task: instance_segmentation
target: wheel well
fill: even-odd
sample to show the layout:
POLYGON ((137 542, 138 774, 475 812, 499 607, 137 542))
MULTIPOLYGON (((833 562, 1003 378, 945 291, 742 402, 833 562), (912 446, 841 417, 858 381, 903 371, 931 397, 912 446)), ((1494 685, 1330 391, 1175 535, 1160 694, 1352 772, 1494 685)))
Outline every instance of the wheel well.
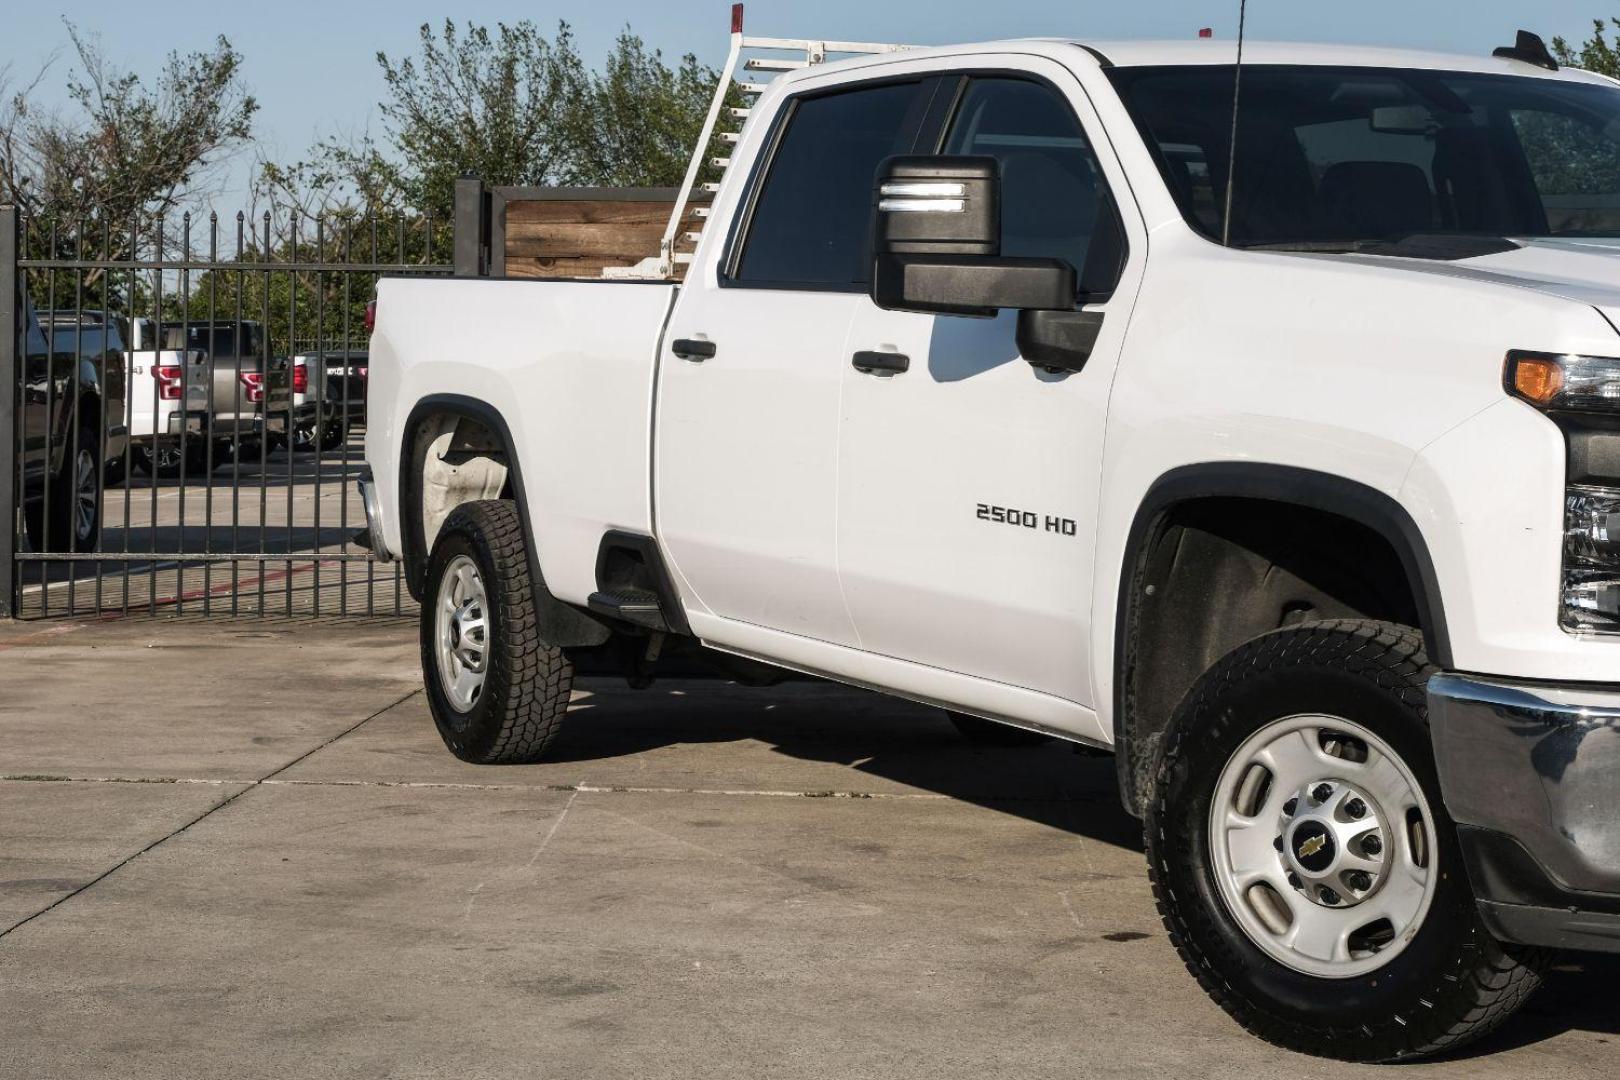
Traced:
POLYGON ((1411 561, 1383 531, 1338 512, 1263 498, 1230 496, 1191 499, 1162 508, 1140 534, 1134 571, 1122 592, 1116 726, 1121 779, 1127 807, 1141 814, 1152 794, 1152 775, 1162 738, 1177 707, 1199 677, 1226 653, 1261 634, 1299 622, 1338 618, 1378 619, 1429 630, 1423 586, 1410 572, 1411 561))
POLYGON ((510 499, 516 504, 529 560, 538 632, 550 644, 561 646, 594 646, 608 640, 608 629, 596 618, 556 599, 546 587, 537 554, 533 526, 524 495, 520 464, 512 451, 511 434, 499 413, 484 403, 460 396, 445 395, 422 400, 409 415, 401 448, 400 499, 402 557, 407 585, 413 597, 421 601, 432 545, 449 514, 459 505, 489 499, 510 499))
POLYGON ((485 419, 452 409, 429 409, 412 418, 408 429, 403 473, 402 536, 409 576, 419 582, 433 544, 445 520, 456 507, 473 501, 513 497, 511 470, 503 434, 485 419))

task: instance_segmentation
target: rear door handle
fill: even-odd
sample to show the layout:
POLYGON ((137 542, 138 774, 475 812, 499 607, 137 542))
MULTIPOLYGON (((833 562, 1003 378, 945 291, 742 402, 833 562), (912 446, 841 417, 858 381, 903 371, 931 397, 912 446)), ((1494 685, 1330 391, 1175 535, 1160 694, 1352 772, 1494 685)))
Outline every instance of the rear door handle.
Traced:
POLYGON ((676 339, 672 344, 672 352, 678 358, 690 361, 699 362, 714 357, 718 351, 715 342, 705 340, 685 339, 676 339))
POLYGON ((891 376, 909 371, 909 356, 894 352, 866 351, 858 351, 853 355, 852 362, 855 369, 864 373, 891 376))

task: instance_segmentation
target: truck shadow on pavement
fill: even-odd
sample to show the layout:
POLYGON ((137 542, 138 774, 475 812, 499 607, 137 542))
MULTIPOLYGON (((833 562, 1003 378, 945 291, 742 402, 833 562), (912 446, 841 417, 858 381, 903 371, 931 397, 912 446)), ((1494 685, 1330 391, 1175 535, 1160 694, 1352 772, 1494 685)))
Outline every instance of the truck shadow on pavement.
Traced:
MULTIPOLYGON (((1121 805, 1113 757, 1079 753, 1059 741, 1031 747, 985 747, 965 741, 941 711, 854 689, 811 682, 757 689, 715 682, 661 682, 649 690, 633 691, 607 680, 581 679, 577 687, 590 695, 575 706, 580 722, 571 724, 550 762, 582 762, 625 757, 673 746, 754 740, 794 759, 840 765, 874 781, 871 785, 845 784, 849 794, 896 790, 894 784, 1006 813, 1130 852, 1142 852, 1140 824, 1121 805)), ((1620 1002, 1613 990, 1620 982, 1620 956, 1570 954, 1557 958, 1537 996, 1502 1030, 1449 1056, 1460 1061, 1534 1045, 1573 1030, 1620 1036, 1620 1002)))
POLYGON ((1558 957, 1546 976, 1543 986, 1505 1026, 1490 1036, 1440 1060, 1465 1060, 1532 1046, 1574 1029, 1604 1035, 1620 1035, 1620 1000, 1614 989, 1620 982, 1620 955, 1569 954, 1558 957))
POLYGON ((1121 805, 1112 756, 1086 752, 1060 741, 1025 747, 982 746, 966 741, 942 711, 851 688, 807 680, 761 689, 706 681, 662 681, 649 690, 634 691, 608 680, 581 679, 576 686, 591 695, 570 710, 579 722, 570 723, 548 762, 579 762, 627 757, 670 746, 755 740, 792 759, 842 766, 874 782, 857 784, 845 779, 838 794, 863 795, 921 791, 1008 813, 1130 851, 1141 852, 1140 825, 1121 805))

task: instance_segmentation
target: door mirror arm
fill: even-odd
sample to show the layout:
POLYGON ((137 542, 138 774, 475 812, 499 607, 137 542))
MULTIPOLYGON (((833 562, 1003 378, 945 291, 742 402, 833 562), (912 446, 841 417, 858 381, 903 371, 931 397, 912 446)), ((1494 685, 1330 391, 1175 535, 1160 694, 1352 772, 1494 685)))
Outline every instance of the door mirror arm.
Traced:
POLYGON ((1019 311, 1016 332, 1016 343, 1023 358, 1036 368, 1053 374, 1077 372, 1083 369, 1091 354, 1105 318, 1102 312, 1079 310, 1026 310, 1019 311))

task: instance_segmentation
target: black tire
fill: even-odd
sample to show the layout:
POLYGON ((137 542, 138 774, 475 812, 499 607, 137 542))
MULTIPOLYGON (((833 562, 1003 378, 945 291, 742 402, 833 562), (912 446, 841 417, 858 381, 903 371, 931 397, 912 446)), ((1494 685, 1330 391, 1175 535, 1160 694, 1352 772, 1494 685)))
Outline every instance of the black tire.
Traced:
MULTIPOLYGON (((144 446, 135 448, 132 454, 133 465, 155 479, 174 480, 183 477, 202 477, 207 475, 209 462, 206 444, 200 438, 188 440, 183 454, 178 442, 155 450, 144 446)), ((230 447, 228 442, 214 449, 213 464, 216 469, 228 462, 230 447)))
POLYGON ((424 588, 420 637, 426 689, 435 723, 447 747, 461 760, 479 764, 513 764, 539 762, 558 737, 570 695, 574 667, 562 649, 543 642, 537 634, 530 569, 519 511, 511 501, 483 501, 461 505, 449 515, 432 549, 424 588), (468 556, 477 567, 485 592, 485 676, 481 691, 468 710, 457 709, 443 682, 439 664, 436 620, 441 584, 456 556, 468 556))
POLYGON ((334 419, 326 423, 322 429, 319 445, 320 452, 330 452, 335 451, 342 447, 347 440, 348 434, 347 425, 340 420, 334 419))
POLYGON ((968 741, 978 745, 1000 747, 1023 747, 1040 745, 1051 741, 1051 737, 1034 731, 961 713, 947 711, 947 715, 963 737, 968 741))
POLYGON ((144 444, 132 448, 132 463, 135 468, 155 479, 176 479, 185 471, 182 458, 177 447, 165 447, 158 450, 144 444))
POLYGON ((1432 671, 1417 630, 1369 620, 1312 623, 1268 634, 1237 648, 1201 678, 1179 708, 1166 738, 1144 832, 1155 899, 1172 943, 1207 993, 1243 1026, 1267 1041, 1307 1054, 1360 1062, 1391 1061, 1435 1053, 1481 1037, 1505 1021, 1538 986, 1545 953, 1499 944, 1482 925, 1464 871, 1454 825, 1444 811, 1428 733, 1425 686, 1432 671), (1214 880, 1209 831, 1210 807, 1220 771, 1249 736, 1273 720, 1311 712, 1343 717, 1374 733, 1399 755, 1423 789, 1434 818, 1438 879, 1430 908, 1408 945, 1377 970, 1355 978, 1318 978, 1282 964, 1258 947, 1233 917, 1214 880))
POLYGON ((80 424, 73 446, 64 449, 62 464, 49 486, 49 507, 43 499, 25 504, 24 523, 31 548, 36 552, 91 552, 95 550, 101 524, 101 506, 93 491, 85 490, 92 500, 86 504, 89 510, 87 527, 79 529, 75 511, 78 504, 76 485, 79 480, 98 487, 103 483, 105 464, 101 459, 99 440, 89 425, 80 424), (89 473, 81 477, 76 466, 82 455, 89 454, 89 473))

